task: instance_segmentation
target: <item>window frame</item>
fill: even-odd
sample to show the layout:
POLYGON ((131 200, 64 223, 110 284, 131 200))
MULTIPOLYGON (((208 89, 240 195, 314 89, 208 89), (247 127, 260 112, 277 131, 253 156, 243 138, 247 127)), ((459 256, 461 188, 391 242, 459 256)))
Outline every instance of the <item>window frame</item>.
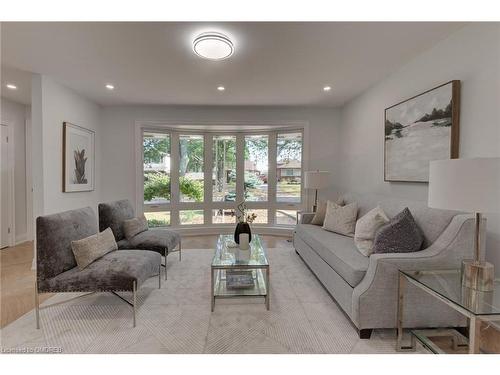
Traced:
POLYGON ((136 207, 139 214, 143 213, 148 206, 148 211, 170 211, 170 227, 181 228, 234 227, 232 223, 223 224, 219 223, 212 223, 212 216, 213 210, 222 209, 236 209, 236 205, 244 198, 244 158, 245 136, 250 135, 267 135, 269 140, 268 147, 268 200, 259 202, 246 202, 248 209, 267 209, 267 224, 254 224, 255 227, 277 227, 290 228, 291 225, 277 224, 276 215, 276 210, 300 210, 307 205, 308 198, 301 178, 301 201, 297 202, 277 202, 277 134, 301 132, 302 136, 302 150, 301 167, 303 176, 307 164, 308 156, 307 140, 308 134, 308 124, 304 122, 292 123, 254 125, 252 129, 235 130, 239 123, 231 123, 231 129, 225 130, 212 130, 195 123, 185 125, 162 122, 154 123, 136 122, 136 207), (213 202, 213 188, 211 183, 204 183, 204 202, 180 202, 179 181, 179 135, 202 135, 204 139, 204 175, 205 181, 211 181, 213 168, 213 136, 227 135, 236 137, 236 202, 213 202), (143 171, 143 152, 142 145, 144 132, 170 134, 171 174, 171 197, 170 202, 145 206, 144 201, 144 187, 142 175, 143 171), (204 224, 180 224, 179 212, 183 210, 204 210, 204 224))

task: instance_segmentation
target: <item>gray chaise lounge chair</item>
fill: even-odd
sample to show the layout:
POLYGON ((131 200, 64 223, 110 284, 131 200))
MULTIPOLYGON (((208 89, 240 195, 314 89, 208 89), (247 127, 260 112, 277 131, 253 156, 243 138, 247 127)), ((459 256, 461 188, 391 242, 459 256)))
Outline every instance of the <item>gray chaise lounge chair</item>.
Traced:
POLYGON ((151 250, 159 253, 165 257, 165 264, 161 266, 165 267, 165 281, 167 278, 167 258, 168 254, 174 251, 178 246, 179 260, 181 260, 181 238, 179 234, 173 231, 166 229, 160 229, 156 228, 140 233, 130 240, 126 239, 122 229, 123 221, 136 217, 135 216, 134 210, 129 200, 120 200, 107 203, 101 203, 98 205, 99 215, 99 224, 100 232, 111 227, 118 245, 119 249, 128 249, 132 248, 137 249, 151 250))
POLYGON ((88 207, 51 215, 38 217, 36 223, 36 263, 35 302, 36 324, 39 330, 39 293, 89 292, 111 292, 132 306, 133 312, 133 326, 136 326, 136 293, 141 284, 151 276, 158 275, 159 287, 161 287, 161 256, 155 252, 140 250, 127 250, 113 251, 92 263, 83 270, 79 270, 71 247, 71 241, 82 239, 97 233, 97 219, 92 209, 88 207), (116 293, 122 291, 133 292, 133 302, 128 301, 116 293))

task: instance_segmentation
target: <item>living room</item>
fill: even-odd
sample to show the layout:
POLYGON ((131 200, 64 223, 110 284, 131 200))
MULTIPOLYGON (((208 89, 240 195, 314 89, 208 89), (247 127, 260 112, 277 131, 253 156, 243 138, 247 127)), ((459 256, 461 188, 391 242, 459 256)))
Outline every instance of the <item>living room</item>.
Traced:
MULTIPOLYGON (((460 354, 500 353, 500 23, 487 14, 469 21, 463 13, 434 22, 421 15, 409 22, 387 22, 389 17, 324 20, 297 17, 241 20, 230 11, 220 23, 204 13, 197 22, 180 11, 179 18, 166 20, 127 16, 69 23, 75 17, 62 12, 55 22, 15 22, 19 17, 1 19, 1 69, 2 170, 1 189, 1 353, 92 354, 408 354, 460 354)), ((397 12, 390 21, 408 19, 397 12)), ((34 17, 30 21, 55 20, 34 17)))

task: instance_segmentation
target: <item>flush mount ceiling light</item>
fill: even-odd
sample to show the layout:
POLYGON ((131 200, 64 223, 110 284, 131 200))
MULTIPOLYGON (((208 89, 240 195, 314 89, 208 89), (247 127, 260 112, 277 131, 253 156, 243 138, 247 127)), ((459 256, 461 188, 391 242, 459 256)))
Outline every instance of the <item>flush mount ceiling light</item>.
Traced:
POLYGON ((17 86, 13 84, 9 84, 11 83, 7 84, 6 85, 6 86, 8 89, 15 90, 17 89, 17 86))
POLYGON ((231 56, 234 52, 234 46, 232 41, 226 36, 222 34, 215 32, 207 32, 199 35, 194 39, 193 44, 193 49, 196 54, 201 57, 206 59, 215 60, 222 60, 227 58, 231 56))
POLYGON ((225 88, 224 86, 219 86, 218 85, 217 90, 222 92, 223 90, 224 92, 225 88))
POLYGON ((323 91, 327 92, 331 90, 331 86, 324 86, 323 89, 323 91))
POLYGON ((115 86, 114 88, 114 85, 110 84, 106 84, 105 87, 109 90, 114 90, 115 86))

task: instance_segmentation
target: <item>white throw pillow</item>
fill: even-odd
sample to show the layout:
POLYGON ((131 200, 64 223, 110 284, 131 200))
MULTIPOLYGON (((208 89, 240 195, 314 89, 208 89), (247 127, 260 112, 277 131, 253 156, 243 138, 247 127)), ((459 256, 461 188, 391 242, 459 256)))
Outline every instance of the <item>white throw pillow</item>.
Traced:
POLYGON ((376 231, 385 224, 389 222, 389 219, 383 210, 378 206, 371 210, 362 217, 356 222, 354 240, 356 246, 361 253, 366 256, 370 256, 373 251, 373 243, 376 231))
POLYGON ((108 253, 117 250, 118 248, 116 241, 111 228, 108 228, 102 232, 95 234, 80 240, 71 241, 71 246, 78 267, 81 271, 90 264, 108 253))
POLYGON ((334 202, 328 201, 324 223, 322 228, 329 231, 352 237, 354 233, 357 215, 357 203, 355 202, 349 204, 344 206, 339 206, 334 202))
MULTIPOLYGON (((311 221, 311 224, 316 225, 320 225, 321 227, 324 223, 326 212, 327 206, 327 202, 319 202, 316 213, 311 221)), ((331 203, 340 206, 342 206, 344 203, 343 199, 340 197, 334 202, 331 203)))

